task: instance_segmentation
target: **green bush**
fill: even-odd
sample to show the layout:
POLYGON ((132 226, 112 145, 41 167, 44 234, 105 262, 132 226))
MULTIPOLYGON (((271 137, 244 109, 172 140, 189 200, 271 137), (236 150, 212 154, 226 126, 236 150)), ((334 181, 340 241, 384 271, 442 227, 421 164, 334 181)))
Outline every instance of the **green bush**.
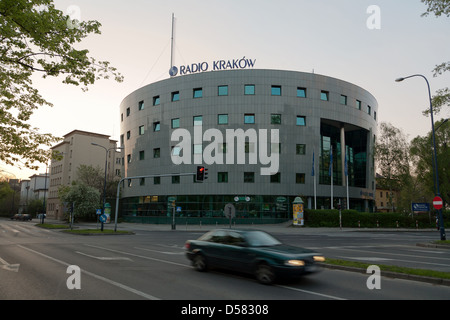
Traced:
MULTIPOLYGON (((431 222, 428 214, 413 215, 414 217, 400 213, 373 213, 359 212, 355 210, 342 210, 341 218, 342 220, 342 227, 351 228, 355 228, 359 227, 364 228, 416 228, 416 220, 419 228, 435 228, 436 226, 434 214, 431 214, 431 222)), ((305 209, 305 226, 312 227, 339 227, 339 210, 317 210, 305 209)), ((450 212, 444 212, 444 218, 445 228, 450 227, 450 212)))

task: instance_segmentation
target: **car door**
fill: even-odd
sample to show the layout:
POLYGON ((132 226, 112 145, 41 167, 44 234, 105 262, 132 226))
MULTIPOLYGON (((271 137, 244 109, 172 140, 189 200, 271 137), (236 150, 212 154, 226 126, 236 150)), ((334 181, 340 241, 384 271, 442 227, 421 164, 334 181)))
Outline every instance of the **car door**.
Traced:
POLYGON ((229 269, 238 271, 243 272, 251 272, 251 267, 253 259, 252 254, 248 248, 244 237, 238 232, 228 231, 223 248, 222 257, 224 266, 229 269))
POLYGON ((203 251, 207 259, 209 265, 220 267, 224 267, 224 244, 226 240, 227 233, 223 230, 215 230, 211 235, 203 247, 203 251))

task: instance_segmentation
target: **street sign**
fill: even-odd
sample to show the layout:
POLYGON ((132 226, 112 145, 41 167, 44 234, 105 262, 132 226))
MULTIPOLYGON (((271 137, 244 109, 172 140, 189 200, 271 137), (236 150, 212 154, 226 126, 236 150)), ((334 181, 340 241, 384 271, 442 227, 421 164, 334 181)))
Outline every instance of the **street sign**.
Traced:
POLYGON ((441 197, 437 196, 433 199, 433 205, 436 210, 438 210, 442 209, 443 205, 443 201, 441 197))
POLYGON ((107 216, 104 214, 100 215, 99 218, 100 222, 104 223, 105 222, 107 221, 107 216))
POLYGON ((224 211, 226 219, 227 218, 234 218, 235 216, 235 208, 233 204, 229 203, 225 206, 224 211))
POLYGON ((412 203, 412 211, 415 212, 428 212, 430 211, 430 207, 429 203, 412 203))
POLYGON ((101 215, 102 213, 102 209, 96 209, 96 213, 97 215, 101 215))

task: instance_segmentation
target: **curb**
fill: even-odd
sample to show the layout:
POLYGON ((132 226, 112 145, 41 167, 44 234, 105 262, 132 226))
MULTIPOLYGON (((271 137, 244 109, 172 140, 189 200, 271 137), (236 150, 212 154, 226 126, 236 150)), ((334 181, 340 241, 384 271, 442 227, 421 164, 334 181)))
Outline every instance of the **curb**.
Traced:
MULTIPOLYGON (((437 285, 441 285, 450 286, 450 279, 445 279, 439 278, 429 277, 414 275, 407 274, 381 270, 381 276, 392 278, 424 282, 437 285)), ((347 271, 356 272, 360 273, 367 274, 366 269, 353 267, 344 266, 327 264, 320 264, 322 267, 332 269, 347 271)))
POLYGON ((446 249, 450 249, 450 245, 445 245, 430 243, 417 243, 416 246, 423 247, 433 248, 446 249))

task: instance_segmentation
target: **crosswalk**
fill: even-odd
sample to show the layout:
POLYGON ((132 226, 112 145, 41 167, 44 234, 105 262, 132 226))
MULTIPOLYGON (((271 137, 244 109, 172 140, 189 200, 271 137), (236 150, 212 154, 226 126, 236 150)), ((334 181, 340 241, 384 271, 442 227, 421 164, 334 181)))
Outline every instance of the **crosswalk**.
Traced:
POLYGON ((14 221, 0 220, 0 239, 11 238, 22 238, 31 237, 48 238, 51 234, 50 230, 43 229, 35 226, 35 223, 31 222, 18 222, 14 221))

